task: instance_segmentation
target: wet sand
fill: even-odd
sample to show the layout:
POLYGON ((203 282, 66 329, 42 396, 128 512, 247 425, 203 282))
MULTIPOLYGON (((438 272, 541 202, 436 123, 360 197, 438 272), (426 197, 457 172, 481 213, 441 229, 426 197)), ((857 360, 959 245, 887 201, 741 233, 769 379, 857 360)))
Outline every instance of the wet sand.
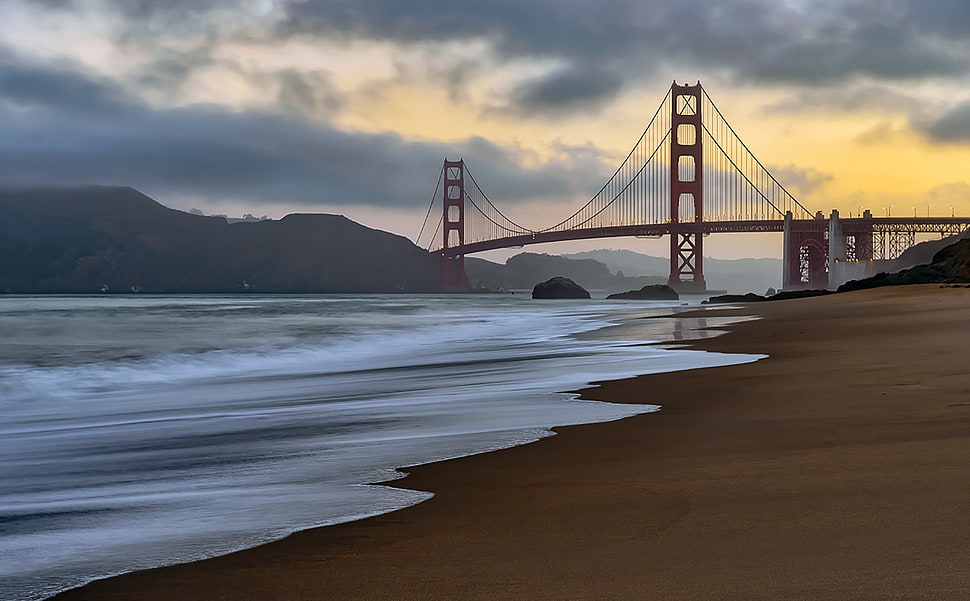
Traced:
POLYGON ((770 358, 753 364, 647 376, 613 382, 585 391, 586 398, 663 404, 663 411, 612 423, 557 429, 562 434, 524 447, 415 468, 399 485, 436 492, 434 499, 405 510, 357 522, 303 532, 274 543, 220 558, 110 578, 56 597, 65 600, 237 600, 241 601, 362 600, 549 599, 743 600, 970 599, 970 290, 919 286, 876 290, 722 310, 723 314, 762 315, 765 319, 729 326, 727 335, 694 343, 696 348, 728 352, 768 353, 770 358))

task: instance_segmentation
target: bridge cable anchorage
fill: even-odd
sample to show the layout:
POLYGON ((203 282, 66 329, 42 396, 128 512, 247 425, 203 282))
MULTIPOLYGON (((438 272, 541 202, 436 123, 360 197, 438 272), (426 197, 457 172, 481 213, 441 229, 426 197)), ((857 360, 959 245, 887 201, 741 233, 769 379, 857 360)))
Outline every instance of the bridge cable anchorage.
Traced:
MULTIPOLYGON (((626 165, 629 160, 635 153, 657 119, 671 98, 671 91, 668 91, 657 110, 628 154, 617 168, 613 174, 595 194, 579 209, 571 215, 562 221, 552 226, 536 231, 539 232, 546 232, 556 230, 576 217, 591 205, 614 181, 626 165)), ((666 136, 669 136, 669 129, 666 136)))
POLYGON ((736 132, 704 89, 702 88, 703 96, 720 119, 721 119, 735 139, 739 142, 741 146, 770 179, 790 198, 794 201, 810 219, 814 214, 798 201, 764 166, 747 146, 736 132))
MULTIPOLYGON (((431 212, 435 205, 439 189, 443 179, 444 171, 443 167, 439 172, 439 176, 433 193, 431 197, 431 201, 427 212, 417 237, 415 240, 417 246, 421 247, 421 239, 424 231, 425 231, 431 212)), ((433 245, 435 236, 432 236, 431 240, 429 241, 427 249, 430 250, 431 245, 433 245)), ((441 220, 439 217, 438 224, 439 229, 441 220)))

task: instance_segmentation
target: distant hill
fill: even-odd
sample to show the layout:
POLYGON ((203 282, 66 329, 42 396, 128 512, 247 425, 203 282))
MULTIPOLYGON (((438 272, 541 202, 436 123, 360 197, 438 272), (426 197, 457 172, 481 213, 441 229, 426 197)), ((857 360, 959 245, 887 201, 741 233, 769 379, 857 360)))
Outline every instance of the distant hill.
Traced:
POLYGON ((0 293, 85 293, 133 291, 166 293, 185 292, 393 292, 397 291, 434 292, 440 288, 439 260, 400 236, 371 229, 338 215, 295 214, 276 220, 228 222, 222 217, 201 216, 167 208, 130 187, 88 186, 65 188, 0 189, 0 293))
POLYGON ((554 255, 530 253, 521 253, 508 259, 504 265, 472 257, 466 257, 465 262, 470 285, 474 288, 486 288, 494 290, 532 289, 536 284, 556 276, 561 276, 571 279, 585 288, 595 290, 618 291, 639 288, 645 285, 659 283, 666 283, 668 277, 627 277, 612 273, 609 267, 602 262, 591 259, 576 259, 554 255))
MULTIPOLYGON (((782 260, 770 258, 725 260, 705 257, 704 262, 705 277, 709 289, 726 290, 732 293, 742 294, 747 292, 764 293, 769 287, 780 289, 782 278, 782 260)), ((665 283, 670 267, 669 258, 657 257, 626 250, 613 250, 603 249, 562 255, 570 259, 591 259, 601 262, 614 272, 621 272, 626 276, 644 276, 661 277, 665 283)))

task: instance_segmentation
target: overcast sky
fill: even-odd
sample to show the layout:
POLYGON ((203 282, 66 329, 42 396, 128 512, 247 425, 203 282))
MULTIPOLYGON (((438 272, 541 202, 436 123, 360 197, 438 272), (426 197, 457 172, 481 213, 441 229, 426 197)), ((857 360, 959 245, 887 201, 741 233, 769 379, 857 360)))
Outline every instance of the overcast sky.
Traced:
MULTIPOLYGON (((334 212, 414 238, 427 208, 443 157, 464 157, 491 198, 520 222, 539 228, 566 216, 602 184, 634 142, 673 81, 701 81, 753 152, 811 209, 857 212, 864 205, 878 214, 891 204, 896 212, 970 213, 970 4, 965 0, 695 0, 691 2, 616 0, 483 0, 474 3, 428 0, 2 0, 0 16, 0 185, 93 183, 131 185, 174 208, 278 217, 293 210, 334 212)), ((708 251, 719 256, 780 255, 773 237, 712 240, 708 251)), ((598 240, 592 247, 621 245, 598 240)))

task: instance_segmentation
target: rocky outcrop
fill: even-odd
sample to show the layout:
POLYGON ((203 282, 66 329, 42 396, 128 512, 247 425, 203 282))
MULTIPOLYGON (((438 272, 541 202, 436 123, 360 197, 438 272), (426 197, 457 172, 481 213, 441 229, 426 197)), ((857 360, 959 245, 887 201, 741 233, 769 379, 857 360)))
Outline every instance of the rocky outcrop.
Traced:
POLYGON ((647 285, 638 290, 633 290, 626 292, 607 295, 607 299, 641 300, 679 300, 679 294, 669 286, 664 284, 657 284, 655 285, 647 285))
MULTIPOLYGON (((957 285, 970 283, 970 239, 964 238, 938 251, 929 264, 920 265, 894 273, 883 272, 867 279, 848 281, 837 289, 838 293, 888 286, 923 284, 957 285)), ((834 294, 835 292, 828 290, 798 290, 785 291, 766 297, 751 293, 744 295, 723 295, 710 298, 705 304, 753 302, 780 300, 834 294)))
POLYGON ((589 292, 569 278, 558 276, 535 285, 532 295, 532 299, 590 299, 589 292))
POLYGON ((954 244, 961 240, 970 239, 970 229, 958 235, 936 240, 930 240, 922 242, 905 250, 898 258, 890 262, 887 271, 894 272, 922 265, 932 263, 934 258, 937 253, 954 244))
POLYGON ((710 297, 710 298, 702 302, 702 304, 714 304, 737 303, 741 303, 760 302, 768 299, 764 296, 753 293, 748 293, 743 295, 735 294, 728 294, 710 297))
POLYGON ((768 301, 785 300, 835 294, 835 292, 830 290, 812 289, 810 290, 796 290, 779 292, 770 296, 764 296, 753 293, 749 293, 742 295, 726 295, 714 296, 707 300, 702 302, 702 304, 744 303, 768 301))
POLYGON ((870 278, 850 281, 839 287, 838 291, 842 292, 894 285, 929 284, 949 284, 970 283, 970 239, 963 239, 941 250, 934 255, 931 263, 924 265, 920 265, 894 273, 880 273, 870 278))
POLYGON ((767 300, 785 300, 829 295, 837 293, 835 291, 824 289, 808 289, 804 290, 798 290, 782 291, 765 299, 767 300))

